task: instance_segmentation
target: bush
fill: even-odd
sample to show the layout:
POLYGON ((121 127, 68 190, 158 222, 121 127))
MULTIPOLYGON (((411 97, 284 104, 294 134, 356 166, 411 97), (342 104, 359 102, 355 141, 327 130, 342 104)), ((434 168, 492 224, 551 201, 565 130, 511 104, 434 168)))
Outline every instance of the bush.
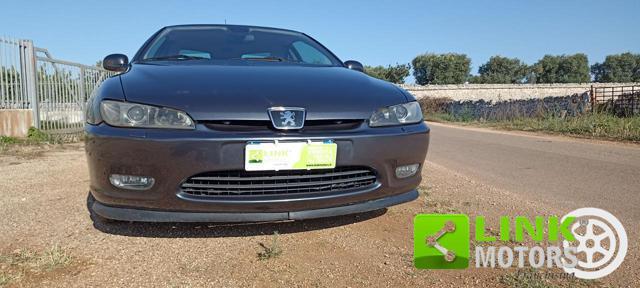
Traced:
POLYGON ((44 132, 41 130, 34 127, 30 127, 28 131, 27 138, 32 141, 37 142, 48 142, 49 140, 49 135, 44 132))
POLYGON ((449 104, 453 102, 452 98, 445 97, 423 97, 417 100, 421 107, 423 114, 428 115, 426 114, 443 113, 449 113, 449 104))
POLYGON ((466 82, 469 77, 471 61, 467 55, 463 54, 447 53, 449 54, 427 54, 419 55, 413 59, 412 64, 414 70, 413 74, 417 84, 423 85, 432 84, 462 84, 466 82))

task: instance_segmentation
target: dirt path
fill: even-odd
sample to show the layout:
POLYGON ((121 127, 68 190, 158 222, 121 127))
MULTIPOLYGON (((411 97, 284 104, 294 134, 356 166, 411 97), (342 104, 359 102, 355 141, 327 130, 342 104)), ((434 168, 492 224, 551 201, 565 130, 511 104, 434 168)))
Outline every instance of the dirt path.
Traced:
MULTIPOLYGON (((414 286, 427 287, 435 285, 439 287, 508 286, 503 278, 516 270, 476 269, 448 271, 416 270, 412 265, 413 241, 412 217, 419 213, 464 213, 497 219, 499 215, 561 215, 571 210, 563 203, 547 200, 542 197, 490 185, 480 177, 463 175, 436 162, 428 162, 423 172, 424 180, 419 200, 383 211, 350 216, 299 222, 234 226, 224 225, 120 223, 108 226, 94 226, 86 209, 88 175, 82 145, 72 145, 63 150, 48 152, 32 160, 0 155, 0 253, 5 259, 0 266, 7 279, 6 286, 41 286, 64 287, 100 286, 121 287, 158 286, 181 287, 199 286, 230 287, 240 286, 361 287, 414 286), (69 263, 46 269, 40 264, 24 264, 19 270, 7 263, 7 255, 16 255, 21 251, 49 251, 53 247, 61 247, 71 259, 69 263), (260 243, 271 247, 275 230, 282 255, 264 260, 258 260, 258 253, 263 252, 260 243)), ((636 224, 629 223, 627 231, 635 230, 629 242, 635 243, 622 268, 603 281, 590 283, 561 281, 555 284, 593 286, 609 284, 633 287, 639 285, 636 224)))

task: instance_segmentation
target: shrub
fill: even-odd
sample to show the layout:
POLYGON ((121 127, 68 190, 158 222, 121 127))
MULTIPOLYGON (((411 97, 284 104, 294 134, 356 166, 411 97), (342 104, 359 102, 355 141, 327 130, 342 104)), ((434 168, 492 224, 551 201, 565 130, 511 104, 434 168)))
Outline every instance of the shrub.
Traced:
POLYGON ((424 114, 445 113, 449 113, 449 105, 454 101, 450 98, 446 97, 421 97, 418 101, 424 114))
POLYGON ((30 127, 28 131, 27 138, 32 141, 37 142, 48 142, 49 140, 49 135, 44 132, 41 130, 34 127, 30 127))

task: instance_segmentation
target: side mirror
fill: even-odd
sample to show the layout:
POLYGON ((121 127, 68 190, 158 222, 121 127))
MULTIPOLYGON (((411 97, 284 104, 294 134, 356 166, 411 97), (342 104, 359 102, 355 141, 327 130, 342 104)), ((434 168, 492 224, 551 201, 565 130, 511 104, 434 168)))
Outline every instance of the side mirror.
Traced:
POLYGON ((364 68, 363 66, 360 62, 352 60, 347 60, 349 61, 344 62, 345 66, 349 69, 355 70, 360 72, 364 72, 364 68))
POLYGON ((102 63, 104 69, 111 71, 120 72, 126 71, 127 70, 129 65, 129 61, 127 56, 123 54, 112 54, 105 57, 102 63))

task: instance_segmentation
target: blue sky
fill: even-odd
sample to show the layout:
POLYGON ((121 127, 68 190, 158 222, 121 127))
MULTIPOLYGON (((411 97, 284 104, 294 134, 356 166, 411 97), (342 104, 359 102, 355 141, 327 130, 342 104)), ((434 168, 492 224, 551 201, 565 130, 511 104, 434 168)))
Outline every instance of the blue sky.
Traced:
POLYGON ((605 55, 630 51, 640 53, 639 16, 640 4, 639 0, 617 1, 565 0, 543 1, 511 0, 475 1, 266 1, 41 1, 2 1, 0 12, 0 35, 31 39, 40 47, 47 48, 57 58, 89 64, 94 63, 110 53, 121 52, 131 56, 152 33, 166 25, 196 23, 219 23, 246 24, 287 28, 305 32, 323 43, 343 60, 356 59, 368 65, 384 65, 409 62, 418 54, 428 52, 455 52, 468 54, 472 58, 473 72, 492 55, 518 57, 530 65, 546 54, 587 53, 591 63, 604 60, 605 55))

